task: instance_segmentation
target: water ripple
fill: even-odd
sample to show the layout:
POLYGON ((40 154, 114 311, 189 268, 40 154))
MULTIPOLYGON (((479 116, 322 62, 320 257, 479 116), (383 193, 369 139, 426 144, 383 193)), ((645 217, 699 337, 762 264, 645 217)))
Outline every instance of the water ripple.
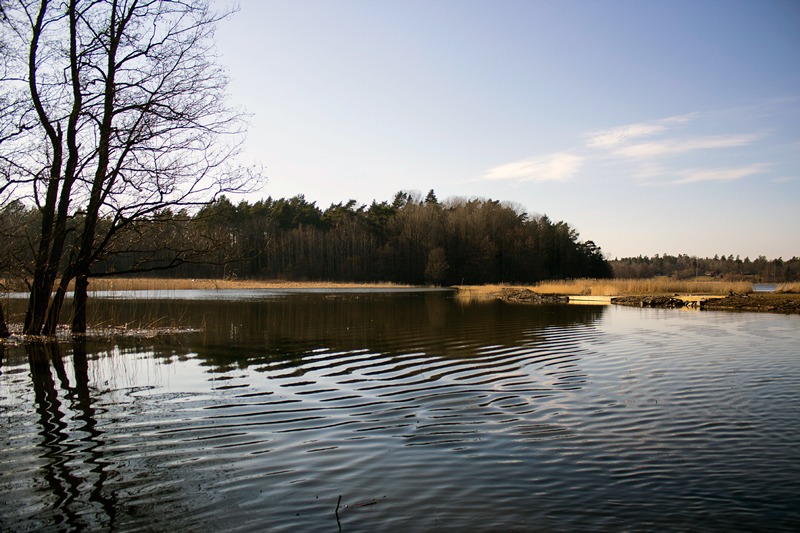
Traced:
POLYGON ((236 344, 231 347, 230 324, 219 324, 219 340, 210 331, 203 342, 184 341, 180 354, 175 346, 102 348, 64 353, 12 353, 3 362, 0 401, 3 411, 1 484, 8 497, 0 506, 0 519, 12 529, 136 529, 278 531, 337 529, 337 510, 343 530, 753 530, 767 523, 772 530, 796 530, 800 523, 800 369, 797 318, 588 307, 462 306, 441 296, 375 300, 305 299, 290 306, 285 300, 239 303, 243 314, 217 312, 240 323, 236 344))

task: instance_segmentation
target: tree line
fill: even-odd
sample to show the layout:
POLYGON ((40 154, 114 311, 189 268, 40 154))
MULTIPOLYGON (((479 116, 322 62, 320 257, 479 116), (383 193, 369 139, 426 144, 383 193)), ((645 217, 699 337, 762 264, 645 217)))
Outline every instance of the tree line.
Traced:
POLYGON ((518 282, 530 283, 541 280, 580 277, 607 277, 613 274, 600 249, 592 241, 580 242, 578 233, 565 222, 554 222, 545 216, 531 216, 519 207, 495 200, 452 198, 440 203, 432 189, 424 199, 420 194, 398 192, 392 200, 359 205, 355 200, 333 204, 323 211, 301 195, 288 199, 267 199, 251 204, 244 201, 235 206, 224 196, 200 210, 196 215, 206 234, 213 234, 216 242, 224 241, 219 231, 226 232, 226 253, 232 258, 246 258, 215 265, 211 271, 199 265, 184 265, 175 274, 209 273, 219 276, 228 276, 362 282, 386 281, 411 284, 440 284, 518 282))
POLYGON ((165 0, 138 2, 107 0, 35 0, 12 2, 0 0, 0 233, 4 245, 0 258, 0 272, 5 280, 20 280, 30 292, 23 333, 53 335, 69 286, 74 289, 70 320, 72 333, 85 333, 89 281, 92 277, 165 271, 175 276, 267 277, 412 283, 480 283, 610 275, 610 268, 593 242, 581 242, 571 226, 491 200, 452 200, 441 204, 432 192, 424 199, 400 192, 392 201, 363 206, 351 201, 321 210, 302 196, 233 205, 224 194, 252 191, 262 183, 260 173, 233 165, 245 128, 242 113, 228 105, 226 75, 215 61, 214 30, 231 11, 217 12, 211 0, 165 0))
MULTIPOLYGON (((494 200, 453 198, 440 203, 432 189, 424 199, 418 194, 400 192, 391 200, 361 206, 354 200, 332 204, 324 211, 301 195, 292 198, 266 199, 251 204, 245 200, 235 205, 223 195, 190 215, 185 209, 176 213, 168 208, 132 223, 92 266, 90 277, 156 272, 159 276, 343 281, 360 282, 384 281, 408 284, 474 284, 508 282, 532 283, 540 280, 582 277, 610 277, 612 272, 599 247, 590 241, 580 242, 578 233, 565 222, 553 222, 546 216, 531 216, 515 205, 494 200)), ((3 227, 28 227, 11 239, 19 253, 20 273, 31 272, 32 249, 25 254, 25 243, 38 226, 39 211, 18 203, 5 207, 0 214, 3 227)), ((81 226, 80 216, 70 225, 81 226)), ((111 221, 99 220, 100 227, 111 221)))
POLYGON ((644 256, 620 258, 609 261, 616 278, 650 278, 656 276, 667 276, 679 279, 691 278, 697 275, 715 277, 731 281, 749 280, 767 283, 796 282, 800 280, 800 258, 796 257, 786 260, 779 258, 770 260, 762 255, 753 260, 748 257, 716 255, 712 258, 703 258, 681 254, 674 256, 667 254, 661 255, 657 254, 651 257, 644 256))

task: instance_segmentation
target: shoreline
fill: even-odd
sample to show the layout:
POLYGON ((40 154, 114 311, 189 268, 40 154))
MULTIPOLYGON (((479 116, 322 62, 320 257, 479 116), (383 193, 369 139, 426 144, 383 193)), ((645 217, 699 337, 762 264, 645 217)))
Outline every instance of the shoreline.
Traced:
MULTIPOLYGON (((511 287, 495 285, 476 286, 453 286, 440 288, 455 291, 455 297, 465 302, 489 302, 498 300, 510 303, 533 305, 549 304, 622 305, 631 307, 673 309, 689 309, 715 311, 763 312, 785 314, 800 314, 800 292, 760 292, 721 294, 680 294, 648 293, 594 296, 586 293, 580 295, 550 292, 537 292, 538 287, 511 287)), ((303 282, 279 280, 233 280, 146 278, 116 279, 100 279, 104 282, 89 288, 93 291, 173 290, 277 289, 343 289, 364 288, 413 289, 426 287, 389 283, 303 282)), ((148 328, 130 330, 106 325, 86 337, 151 337, 166 334, 185 333, 189 331, 173 328, 156 329, 148 328)), ((16 344, 22 341, 21 324, 6 322, 10 337, 0 337, 0 345, 16 344)), ((55 338, 65 340, 71 337, 62 326, 55 338)), ((53 340, 49 337, 29 337, 28 341, 53 340)))
POLYGON ((320 289, 329 288, 333 289, 344 288, 411 288, 414 286, 384 282, 372 283, 307 281, 267 280, 207 279, 203 278, 194 279, 182 278, 177 279, 165 278, 95 278, 90 281, 89 291, 177 290, 216 290, 239 289, 294 289, 303 288, 320 289))
POLYGON ((634 294, 615 296, 597 297, 595 302, 588 301, 586 296, 551 293, 539 293, 527 288, 501 288, 491 291, 480 291, 476 294, 471 293, 475 288, 462 286, 458 287, 459 297, 469 300, 473 299, 484 300, 499 300, 514 303, 539 304, 554 303, 568 303, 604 305, 608 304, 647 308, 716 310, 762 312, 768 312, 786 314, 800 314, 800 293, 774 293, 756 292, 745 294, 670 294, 634 294))
MULTIPOLYGON (((752 292, 743 287, 722 282, 707 282, 699 286, 676 287, 646 286, 647 280, 639 280, 645 285, 640 287, 624 287, 624 283, 630 284, 631 280, 575 280, 571 282, 544 282, 538 285, 522 286, 488 285, 456 285, 442 288, 456 291, 456 297, 464 301, 486 301, 497 300, 526 303, 561 303, 606 304, 658 308, 689 308, 709 310, 735 310, 800 314, 800 294, 795 283, 786 285, 787 292, 752 292)), ((429 286, 402 284, 387 282, 365 283, 359 282, 291 281, 277 279, 263 280, 164 278, 108 278, 91 278, 89 291, 124 291, 147 290, 160 291, 183 290, 270 289, 338 289, 371 288, 398 289, 429 288, 429 286)))

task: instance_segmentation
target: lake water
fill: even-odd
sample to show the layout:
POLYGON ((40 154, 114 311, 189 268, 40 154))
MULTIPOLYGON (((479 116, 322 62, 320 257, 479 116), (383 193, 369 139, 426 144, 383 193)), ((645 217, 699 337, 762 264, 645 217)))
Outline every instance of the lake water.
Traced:
POLYGON ((573 305, 534 306, 488 302, 462 303, 449 292, 315 291, 188 292, 95 301, 93 305, 122 324, 136 316, 168 316, 203 332, 150 339, 5 347, 0 370, 0 529, 12 531, 616 531, 620 530, 717 531, 798 531, 800 516, 800 316, 573 305))
POLYGON ((753 284, 753 292, 775 292, 777 289, 777 284, 753 284))

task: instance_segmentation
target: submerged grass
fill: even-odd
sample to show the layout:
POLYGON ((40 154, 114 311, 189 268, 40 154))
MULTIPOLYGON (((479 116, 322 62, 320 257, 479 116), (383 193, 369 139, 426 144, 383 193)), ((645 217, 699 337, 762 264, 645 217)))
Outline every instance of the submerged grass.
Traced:
MULTIPOLYGON (((94 278, 90 280, 89 292, 122 291, 151 291, 157 294, 151 299, 140 301, 134 315, 123 303, 124 295, 118 298, 89 298, 87 309, 88 337, 148 337, 169 334, 203 331, 205 319, 201 316, 193 316, 189 305, 177 315, 173 312, 167 315, 159 302, 159 292, 166 296, 170 291, 194 290, 259 289, 267 288, 280 289, 305 288, 404 288, 412 286, 389 283, 301 282, 281 280, 242 280, 147 278, 94 278), (192 322, 193 328, 186 325, 192 322)), ((26 300, 18 299, 11 302, 7 294, 2 301, 6 321, 15 339, 21 336, 26 300)), ((69 337, 67 324, 70 320, 71 302, 69 297, 62 308, 55 338, 69 337)), ((0 285, 23 293, 26 287, 7 284, 0 285)), ((74 290, 71 283, 68 291, 74 290)))

